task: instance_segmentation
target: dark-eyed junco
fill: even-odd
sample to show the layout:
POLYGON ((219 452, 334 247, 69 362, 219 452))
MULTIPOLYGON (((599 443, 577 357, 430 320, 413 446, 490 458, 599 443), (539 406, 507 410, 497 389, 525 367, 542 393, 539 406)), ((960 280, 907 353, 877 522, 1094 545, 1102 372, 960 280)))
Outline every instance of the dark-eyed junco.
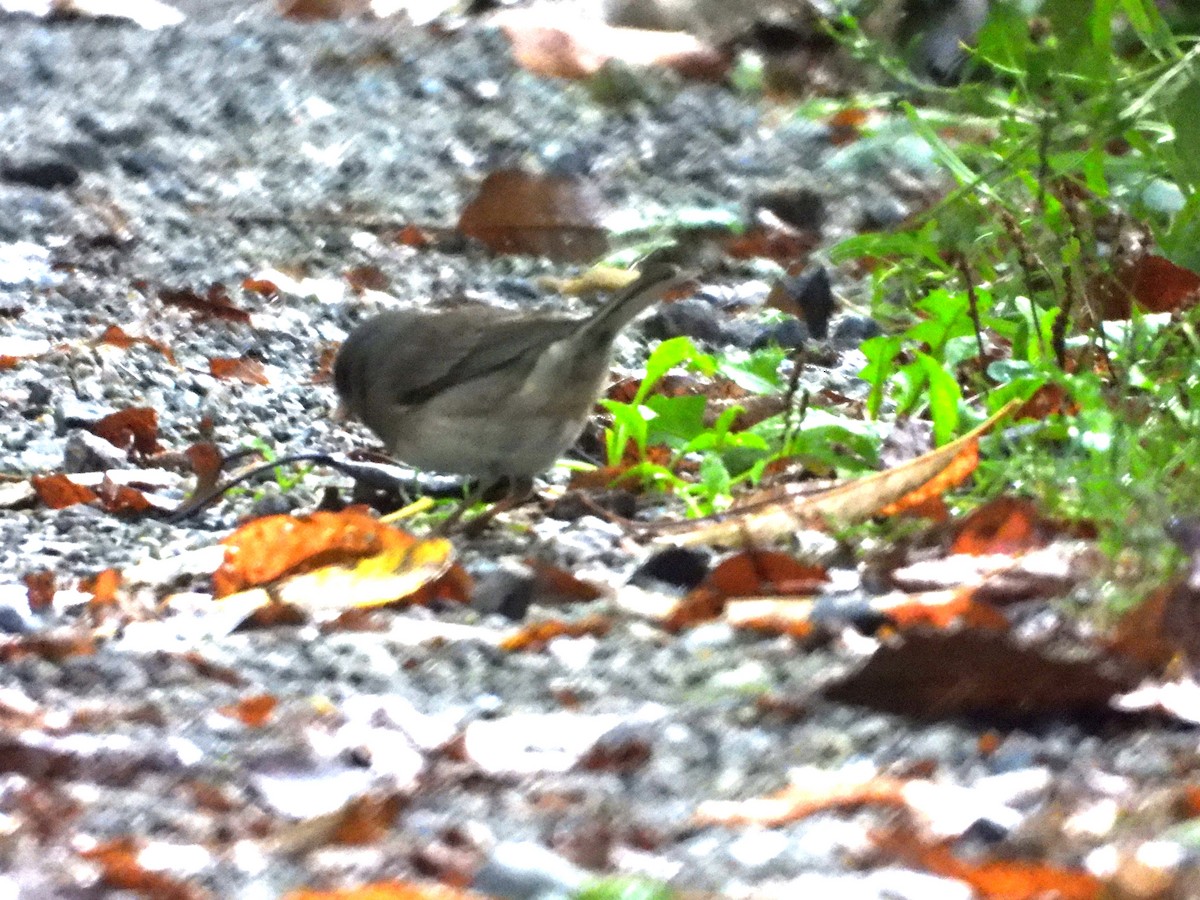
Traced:
POLYGON ((637 279, 584 319, 549 313, 516 313, 484 306, 435 312, 391 311, 366 320, 354 329, 340 349, 334 368, 335 385, 345 411, 366 424, 399 460, 421 469, 474 476, 484 489, 507 477, 513 493, 528 493, 534 476, 548 469, 576 441, 606 381, 614 338, 633 318, 687 278, 670 262, 648 262, 637 279))

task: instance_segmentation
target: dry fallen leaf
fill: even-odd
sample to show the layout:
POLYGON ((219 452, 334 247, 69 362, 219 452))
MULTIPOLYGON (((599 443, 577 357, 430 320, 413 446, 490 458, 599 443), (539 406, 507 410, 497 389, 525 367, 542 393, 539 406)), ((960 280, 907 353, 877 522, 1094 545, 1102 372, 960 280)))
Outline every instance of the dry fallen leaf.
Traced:
POLYGON ((551 18, 543 7, 534 9, 516 9, 499 13, 494 19, 511 43, 516 64, 537 75, 573 79, 583 79, 595 75, 608 63, 615 61, 634 67, 657 67, 671 70, 686 78, 715 81, 724 79, 732 61, 732 55, 683 32, 655 31, 611 26, 599 21, 585 19, 573 12, 551 18))
POLYGON ((583 179, 562 175, 537 175, 514 169, 494 171, 486 177, 476 196, 462 212, 457 227, 463 235, 479 240, 495 253, 537 255, 560 261, 580 262, 589 261, 608 252, 607 232, 602 226, 604 203, 596 187, 583 179))
POLYGON ((914 865, 939 875, 960 880, 971 886, 981 900, 1097 900, 1104 895, 1104 884, 1086 871, 1068 869, 1041 862, 1004 860, 969 862, 956 858, 945 843, 924 842, 912 829, 894 829, 873 834, 876 844, 908 865, 914 865))
POLYGON ((319 512, 303 517, 283 515, 265 517, 244 525, 223 541, 226 547, 225 561, 213 576, 214 594, 226 600, 261 585, 273 585, 274 608, 327 612, 387 604, 403 599, 418 603, 433 597, 463 601, 470 592, 469 578, 453 561, 453 547, 443 539, 423 540, 381 522, 355 507, 338 513, 319 512))
POLYGON ((251 324, 250 314, 234 306, 224 286, 219 284, 211 284, 203 295, 191 289, 175 289, 163 287, 158 290, 158 297, 164 303, 182 308, 197 315, 202 319, 215 318, 241 324, 251 324))
POLYGON ((124 837, 106 841, 81 852, 81 856, 99 866, 102 882, 106 887, 119 891, 126 891, 143 896, 176 900, 198 900, 206 896, 201 890, 162 872, 153 871, 144 867, 138 859, 143 841, 133 837, 124 837))
POLYGON ((1084 659, 1065 658, 1050 648, 1024 645, 1005 633, 964 629, 951 632, 906 632, 904 636, 880 647, 859 670, 826 686, 821 693, 829 700, 868 707, 874 710, 928 719, 962 715, 976 715, 1012 719, 1037 716, 1066 717, 1110 712, 1109 700, 1131 687, 1136 681, 1103 655, 1084 659))
MULTIPOLYGON (((804 484, 784 484, 719 515, 659 525, 654 532, 658 542, 680 545, 713 544, 727 546, 753 546, 765 544, 803 528, 818 526, 828 519, 844 523, 855 522, 879 513, 889 505, 900 501, 931 481, 937 490, 946 490, 945 478, 965 478, 963 470, 976 457, 978 439, 1015 409, 1021 401, 1013 401, 972 431, 955 441, 894 468, 842 483, 830 489, 814 492, 804 484)), ((927 499, 921 490, 917 495, 920 500, 927 499)))
POLYGON ((173 365, 177 364, 174 355, 170 348, 163 342, 149 337, 132 335, 120 326, 110 325, 105 330, 100 337, 95 340, 95 344, 104 344, 114 346, 125 350, 136 344, 144 344, 157 350, 173 365))
POLYGON ((152 455, 160 448, 157 441, 158 429, 157 411, 148 407, 135 407, 118 411, 102 418, 89 426, 88 430, 122 450, 132 449, 144 456, 152 455))
POLYGON ((209 360, 209 369, 212 376, 219 379, 234 380, 247 384, 268 385, 268 381, 261 361, 247 357, 238 357, 234 358, 214 358, 209 360))
POLYGON ((269 722, 278 704, 277 698, 268 694, 257 694, 240 699, 237 703, 221 707, 218 711, 223 715, 236 720, 251 728, 261 728, 269 722))
POLYGON ((290 892, 284 896, 284 900, 487 900, 484 896, 473 892, 436 884, 419 884, 403 882, 377 882, 353 888, 326 890, 303 889, 290 892))
POLYGON ((905 806, 904 792, 905 780, 876 774, 848 774, 807 769, 803 773, 803 783, 790 785, 772 796, 730 801, 706 801, 700 805, 694 817, 696 824, 703 825, 779 827, 830 809, 852 809, 866 805, 900 809, 905 806))
POLYGON ((80 503, 89 503, 98 499, 97 494, 89 488, 78 484, 65 474, 54 474, 45 476, 32 476, 30 481, 40 500, 51 509, 62 509, 80 503))

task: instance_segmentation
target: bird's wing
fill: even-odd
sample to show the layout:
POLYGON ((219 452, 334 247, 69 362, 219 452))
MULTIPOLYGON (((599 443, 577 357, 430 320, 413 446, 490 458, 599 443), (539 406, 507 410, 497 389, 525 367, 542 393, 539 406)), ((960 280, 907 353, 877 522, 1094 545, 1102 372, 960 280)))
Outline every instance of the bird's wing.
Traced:
POLYGON ((390 402, 401 406, 424 402, 447 388, 487 375, 530 353, 535 352, 571 333, 579 324, 572 319, 541 317, 534 320, 476 309, 451 311, 427 315, 398 314, 396 318, 382 323, 372 338, 376 348, 370 355, 386 363, 383 387, 390 402))

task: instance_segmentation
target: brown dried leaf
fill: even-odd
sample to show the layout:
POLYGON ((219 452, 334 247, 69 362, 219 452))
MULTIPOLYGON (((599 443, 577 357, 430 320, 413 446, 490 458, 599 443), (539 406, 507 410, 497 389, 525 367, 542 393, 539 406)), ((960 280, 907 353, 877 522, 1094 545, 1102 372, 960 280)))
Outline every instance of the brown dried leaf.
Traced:
POLYGON ((971 886, 981 900, 1038 900, 1043 897, 1058 900, 1097 900, 1106 895, 1103 882, 1088 872, 1066 869, 1042 862, 1003 860, 965 862, 955 857, 945 843, 933 843, 922 840, 914 829, 896 829, 873 834, 875 843, 908 865, 919 867, 941 876, 960 880, 971 886))
POLYGON ((572 15, 565 15, 552 22, 545 9, 508 10, 494 19, 511 43, 514 58, 519 66, 537 75, 570 79, 586 79, 598 73, 606 64, 615 61, 634 67, 657 67, 669 69, 686 78, 710 81, 723 80, 733 59, 730 53, 713 47, 684 32, 655 31, 611 26, 572 15))
POLYGON ((56 577, 54 572, 50 570, 43 570, 26 574, 23 579, 26 585, 28 601, 30 608, 33 612, 41 612, 51 607, 56 590, 56 577))
POLYGON ((76 483, 66 474, 54 474, 47 476, 32 476, 30 481, 40 500, 52 509, 62 509, 80 503, 89 503, 98 499, 97 494, 88 487, 76 483))
POLYGON ((210 359, 209 364, 210 374, 219 379, 239 381, 246 384, 265 385, 269 384, 261 361, 248 357, 218 358, 210 359))
POLYGON ((895 809, 905 807, 904 789, 907 780, 886 776, 848 776, 837 773, 814 774, 811 784, 793 784, 772 796, 730 801, 705 801, 697 810, 694 821, 701 826, 717 825, 731 827, 754 825, 766 827, 779 827, 828 810, 854 809, 869 805, 895 809))
POLYGON ((121 410, 106 416, 89 426, 88 430, 119 448, 127 451, 131 448, 143 456, 148 456, 158 451, 159 447, 157 440, 158 429, 157 414, 154 409, 147 407, 137 407, 121 410))
POLYGON ((221 707, 218 710, 222 715, 234 719, 251 728, 261 728, 269 722, 278 704, 278 699, 270 694, 257 694, 240 699, 234 704, 221 707))
POLYGON ((812 492, 803 484, 785 484, 765 492, 723 514, 662 525, 657 528, 656 541, 678 545, 715 544, 730 546, 761 545, 805 527, 821 527, 827 518, 844 523, 858 521, 878 513, 889 504, 898 501, 950 469, 950 477, 958 474, 955 464, 975 453, 979 437, 1012 412, 1021 402, 1013 401, 972 431, 955 441, 894 468, 846 482, 824 491, 812 492))
POLYGON ((608 251, 608 237, 602 226, 603 201, 596 187, 581 179, 563 175, 537 175, 514 169, 494 171, 486 177, 477 195, 462 212, 456 228, 464 235, 479 240, 495 253, 538 255, 560 261, 579 262, 589 261, 608 251))
POLYGON ((250 314, 234 305, 224 285, 213 283, 202 295, 191 289, 176 289, 163 287, 158 290, 158 297, 165 304, 177 306, 197 315, 202 319, 215 318, 241 324, 251 324, 250 314))
POLYGON ((148 337, 131 335, 121 327, 117 325, 109 325, 95 343, 99 344, 105 344, 118 347, 122 349, 128 349, 136 344, 144 344, 158 350, 172 365, 176 365, 176 360, 171 349, 164 342, 148 337))
POLYGON ((200 900, 206 896, 200 889, 178 880, 165 873, 146 869, 138 860, 142 842, 139 838, 130 836, 107 841, 81 852, 80 856, 100 866, 102 885, 117 891, 126 891, 161 900, 200 900))
POLYGON ((959 715, 986 715, 1008 719, 1035 716, 1068 716, 1110 713, 1109 700, 1132 686, 1133 680, 1102 657, 1084 660, 1061 658, 1047 648, 1023 645, 1004 633, 963 629, 955 632, 906 633, 904 638, 880 647, 861 669, 827 686, 822 692, 826 699, 919 718, 942 718, 959 715))

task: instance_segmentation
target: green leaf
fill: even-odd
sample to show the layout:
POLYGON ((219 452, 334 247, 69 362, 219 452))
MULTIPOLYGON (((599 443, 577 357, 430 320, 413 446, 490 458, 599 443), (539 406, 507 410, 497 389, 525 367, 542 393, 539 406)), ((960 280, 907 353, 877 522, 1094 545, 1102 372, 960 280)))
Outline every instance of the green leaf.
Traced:
POLYGON ((991 65, 1015 77, 1024 76, 1030 46, 1028 17, 1025 12, 1012 3, 993 3, 987 20, 976 39, 976 53, 991 65))
POLYGON ((975 187, 982 195, 999 202, 990 185, 979 179, 976 174, 957 152, 950 147, 932 128, 912 104, 903 103, 902 108, 908 117, 909 122, 917 133, 930 147, 938 161, 947 169, 960 185, 975 187))
POLYGON ((706 454, 701 461, 700 470, 700 480, 709 499, 731 494, 731 479, 730 474, 720 456, 716 454, 706 454))
POLYGON ((640 455, 644 456, 647 444, 648 418, 654 415, 653 411, 634 405, 605 399, 600 401, 600 405, 607 409, 613 417, 613 424, 606 434, 606 445, 607 461, 610 466, 618 466, 624 457, 629 442, 633 441, 638 449, 640 455))
POLYGON ((886 383, 894 371, 894 362, 902 347, 903 341, 900 336, 879 336, 863 342, 859 349, 869 361, 859 374, 871 387, 867 403, 868 414, 873 418, 877 417, 882 403, 886 383))
POLYGON ((923 371, 929 387, 928 396, 936 444, 940 446, 952 440, 957 430, 959 423, 961 392, 953 374, 932 357, 923 353, 917 353, 917 361, 923 371))
POLYGON ((1200 63, 1193 61, 1190 73, 1186 73, 1184 85, 1166 110, 1167 118, 1175 133, 1175 139, 1172 146, 1173 168, 1172 174, 1185 190, 1190 187, 1192 191, 1200 190, 1200 63))
POLYGON ((1160 51, 1173 50, 1178 51, 1174 36, 1161 15, 1154 0, 1121 0, 1121 6, 1125 13, 1129 22, 1141 40, 1152 50, 1160 51))
POLYGON ((670 397, 656 394, 647 400, 644 406, 652 415, 652 419, 647 423, 646 446, 663 444, 674 449, 678 449, 700 434, 705 432, 704 416, 707 400, 701 395, 670 397))
POLYGON ((1160 232, 1156 235, 1166 256, 1173 262, 1191 270, 1200 272, 1200 189, 1188 197, 1183 209, 1177 214, 1173 222, 1165 232, 1160 232))
POLYGON ((779 374, 780 366, 788 352, 778 347, 769 347, 747 354, 743 351, 731 350, 721 356, 717 362, 716 373, 729 379, 742 388, 756 394, 769 394, 781 389, 785 385, 779 374))
POLYGON ((715 368, 715 362, 712 357, 700 351, 688 337, 680 336, 661 342, 650 355, 646 365, 646 373, 633 402, 639 404, 644 401, 658 381, 674 367, 686 361, 709 373, 715 368))

